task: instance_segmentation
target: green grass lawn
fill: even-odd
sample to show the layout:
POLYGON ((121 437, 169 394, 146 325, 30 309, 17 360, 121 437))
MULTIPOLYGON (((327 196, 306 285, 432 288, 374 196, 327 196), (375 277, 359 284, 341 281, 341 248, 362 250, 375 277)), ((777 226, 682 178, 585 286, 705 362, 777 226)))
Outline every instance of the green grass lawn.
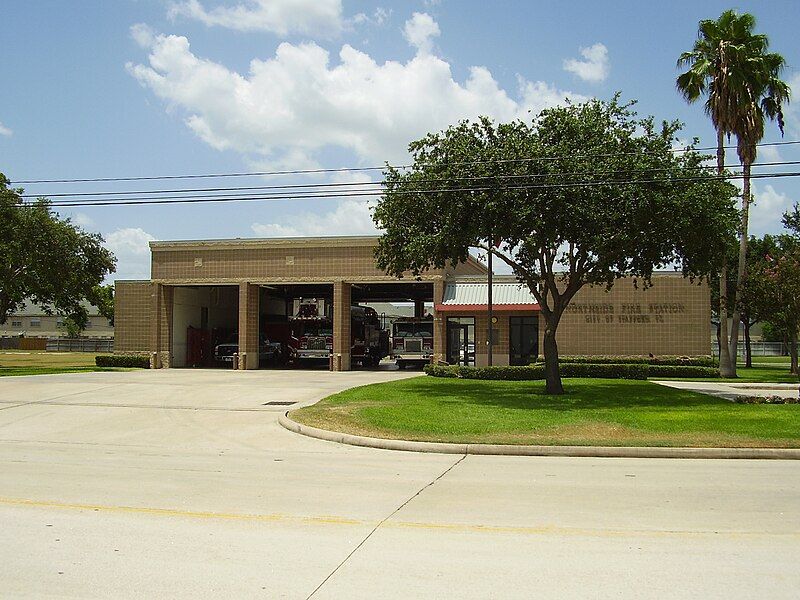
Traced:
POLYGON ((95 366, 95 359, 96 353, 69 352, 19 351, 5 350, 0 352, 0 376, 14 376, 82 372, 128 370, 113 368, 103 368, 95 366))
POLYGON ((544 381, 512 382, 447 379, 423 376, 415 378, 354 388, 329 397, 312 406, 293 411, 289 415, 299 422, 320 428, 367 436, 425 441, 513 444, 639 446, 740 447, 800 447, 800 405, 755 405, 735 404, 712 396, 668 388, 646 381, 564 379, 566 394, 560 397, 544 394, 544 381))

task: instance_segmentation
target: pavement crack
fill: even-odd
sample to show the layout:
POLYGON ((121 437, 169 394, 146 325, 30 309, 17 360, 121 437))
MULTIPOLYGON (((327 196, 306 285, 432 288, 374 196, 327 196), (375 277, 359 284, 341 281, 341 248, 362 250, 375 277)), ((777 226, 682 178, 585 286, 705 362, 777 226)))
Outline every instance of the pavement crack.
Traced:
POLYGON ((468 454, 464 454, 446 469, 431 481, 424 485, 389 514, 376 524, 371 530, 353 549, 323 580, 305 599, 310 600, 349 560, 368 540, 380 527, 404 508, 412 501, 419 496, 427 489, 433 486, 466 458, 468 454))

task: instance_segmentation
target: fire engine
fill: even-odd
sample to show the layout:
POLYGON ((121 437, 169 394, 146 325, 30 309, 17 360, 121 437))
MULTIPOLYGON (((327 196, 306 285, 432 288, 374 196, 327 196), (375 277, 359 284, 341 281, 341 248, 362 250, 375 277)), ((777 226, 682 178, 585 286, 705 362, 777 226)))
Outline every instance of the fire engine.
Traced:
POLYGON ((401 370, 407 365, 423 365, 429 363, 433 352, 433 316, 418 318, 405 317, 396 319, 393 324, 392 349, 392 355, 401 370))
MULTIPOLYGON (((328 359, 333 349, 333 321, 322 300, 316 301, 301 301, 296 314, 290 318, 291 334, 289 342, 289 356, 293 362, 328 359)), ((382 358, 389 354, 389 341, 388 332, 381 325, 381 320, 375 310, 370 307, 353 305, 351 309, 351 361, 366 366, 377 366, 382 358)))

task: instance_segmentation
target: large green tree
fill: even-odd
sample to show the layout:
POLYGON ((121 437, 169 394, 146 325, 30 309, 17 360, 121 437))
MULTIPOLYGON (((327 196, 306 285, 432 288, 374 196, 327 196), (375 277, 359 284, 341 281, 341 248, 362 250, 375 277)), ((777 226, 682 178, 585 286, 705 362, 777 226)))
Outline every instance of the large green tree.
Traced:
MULTIPOLYGON (((781 55, 768 52, 769 42, 766 35, 754 33, 755 19, 751 14, 727 10, 716 20, 704 20, 699 23, 698 38, 692 50, 681 55, 678 61, 679 66, 689 68, 677 78, 677 87, 688 102, 694 102, 706 96, 705 110, 711 118, 717 133, 717 168, 720 175, 724 172, 724 137, 736 136, 737 142, 737 153, 743 168, 742 210, 739 231, 739 255, 736 281, 740 286, 745 276, 748 235, 749 209, 751 200, 750 183, 751 166, 756 159, 757 145, 763 138, 765 120, 776 120, 782 133, 783 123, 782 105, 789 101, 790 87, 779 78, 786 62, 781 55)), ((720 346, 720 370, 725 377, 736 376, 736 366, 740 311, 734 292, 720 288, 720 301, 725 313, 729 304, 732 308, 734 325, 728 339, 727 325, 723 320, 720 336, 727 347, 720 346)), ((727 280, 727 274, 723 272, 718 280, 722 287, 727 280)))
POLYGON ((83 329, 89 316, 80 303, 85 300, 97 305, 101 302, 99 287, 105 277, 115 269, 115 257, 102 245, 103 239, 99 234, 88 233, 53 211, 49 202, 44 198, 25 204, 21 189, 12 188, 8 179, 0 172, 0 324, 5 323, 9 315, 19 308, 26 299, 41 305, 44 310, 67 316, 83 329))
POLYGON ((471 248, 484 248, 506 263, 537 299, 545 322, 544 347, 547 392, 562 393, 556 332, 563 313, 577 292, 587 284, 610 286, 619 278, 632 275, 645 287, 655 269, 678 264, 687 275, 704 276, 716 268, 723 249, 736 227, 735 188, 709 173, 697 151, 672 152, 679 123, 655 124, 652 118, 638 119, 630 106, 615 99, 609 102, 595 101, 544 110, 533 122, 492 123, 488 118, 462 123, 409 144, 414 166, 408 169, 387 168, 383 194, 372 215, 378 227, 385 230, 376 252, 379 265, 393 275, 413 274, 466 259, 471 248))

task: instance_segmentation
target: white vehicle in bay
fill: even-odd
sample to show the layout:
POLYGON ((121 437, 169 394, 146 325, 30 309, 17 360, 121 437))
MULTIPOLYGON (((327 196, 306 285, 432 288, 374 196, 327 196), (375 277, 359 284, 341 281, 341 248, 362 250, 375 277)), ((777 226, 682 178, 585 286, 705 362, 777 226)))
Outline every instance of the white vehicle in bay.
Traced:
POLYGON ((402 369, 409 365, 421 366, 429 363, 433 352, 433 319, 430 315, 422 318, 404 317, 395 320, 392 326, 392 356, 395 360, 398 367, 402 369))

